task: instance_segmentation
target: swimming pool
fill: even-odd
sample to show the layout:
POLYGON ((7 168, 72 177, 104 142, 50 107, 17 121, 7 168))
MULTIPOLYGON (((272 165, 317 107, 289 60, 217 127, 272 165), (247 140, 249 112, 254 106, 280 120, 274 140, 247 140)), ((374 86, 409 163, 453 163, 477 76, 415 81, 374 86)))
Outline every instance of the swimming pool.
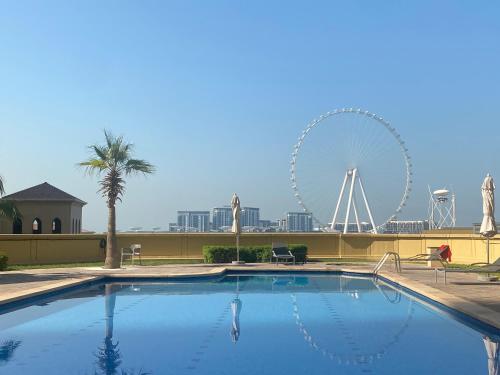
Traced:
POLYGON ((488 374, 495 364, 495 349, 498 355, 499 332, 458 319, 415 297, 382 281, 354 275, 328 274, 229 274, 219 278, 169 281, 125 280, 92 284, 38 300, 28 306, 12 306, 0 316, 0 374, 75 374, 79 375, 114 374, 358 374, 488 374))

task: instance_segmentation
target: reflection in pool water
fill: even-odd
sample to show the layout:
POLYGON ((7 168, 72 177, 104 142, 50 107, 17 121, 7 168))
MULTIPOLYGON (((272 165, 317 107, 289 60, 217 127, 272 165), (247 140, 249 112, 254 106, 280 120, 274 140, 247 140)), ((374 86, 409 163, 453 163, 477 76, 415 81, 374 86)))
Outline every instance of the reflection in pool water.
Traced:
POLYGON ((232 318, 231 327, 231 337, 234 344, 238 341, 240 334, 240 315, 242 307, 242 302, 239 298, 239 276, 237 276, 236 285, 236 296, 231 303, 232 318))
POLYGON ((97 359, 97 365, 104 375, 113 375, 117 373, 118 369, 122 362, 120 351, 118 347, 119 343, 113 343, 114 315, 116 300, 116 293, 119 289, 119 286, 114 284, 106 284, 104 288, 105 314, 105 336, 103 345, 99 347, 97 352, 95 355, 97 359))

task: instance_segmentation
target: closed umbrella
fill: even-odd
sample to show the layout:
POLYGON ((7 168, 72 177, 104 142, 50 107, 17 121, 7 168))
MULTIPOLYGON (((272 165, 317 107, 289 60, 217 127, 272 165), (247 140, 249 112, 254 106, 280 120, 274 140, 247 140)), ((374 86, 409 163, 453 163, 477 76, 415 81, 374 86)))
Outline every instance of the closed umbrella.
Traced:
POLYGON ((239 276, 237 276, 236 285, 236 298, 233 299, 231 303, 232 318, 231 331, 231 337, 234 344, 238 341, 240 334, 240 319, 239 319, 242 307, 242 303, 239 297, 239 276))
POLYGON ((500 375, 500 343, 492 341, 489 337, 485 336, 484 335, 483 339, 487 354, 488 358, 488 375, 500 375))
POLYGON ((488 174, 483 183, 481 188, 482 192, 483 204, 483 219, 480 230, 480 234, 487 238, 487 263, 490 264, 489 243, 490 238, 497 234, 497 230, 494 216, 495 204, 494 199, 494 195, 495 185, 492 177, 488 174))
POLYGON ((240 299, 239 298, 235 298, 231 303, 232 317, 233 315, 231 330, 231 334, 232 340, 235 344, 238 340, 240 335, 240 323, 239 316, 241 311, 242 303, 240 299))
POLYGON ((240 213, 241 210, 240 205, 240 200, 236 193, 234 193, 232 199, 231 203, 233 219, 232 228, 232 233, 236 234, 237 259, 237 261, 232 263, 240 264, 241 263, 239 257, 239 237, 241 232, 240 213))

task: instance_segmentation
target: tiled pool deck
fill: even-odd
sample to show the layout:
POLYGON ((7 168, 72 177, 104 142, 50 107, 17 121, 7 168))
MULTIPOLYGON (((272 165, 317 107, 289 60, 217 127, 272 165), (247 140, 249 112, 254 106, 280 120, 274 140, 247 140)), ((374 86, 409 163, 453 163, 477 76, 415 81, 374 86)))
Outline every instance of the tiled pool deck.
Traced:
MULTIPOLYGON (((144 266, 130 267, 118 270, 106 270, 99 268, 66 268, 0 272, 0 305, 28 297, 37 295, 105 277, 167 277, 215 275, 234 270, 277 271, 291 270, 306 271, 341 271, 372 274, 373 264, 339 265, 323 263, 310 263, 305 265, 293 266, 262 264, 251 264, 242 266, 194 264, 185 265, 144 266)), ((444 277, 442 273, 438 273, 438 280, 436 284, 434 271, 425 268, 415 269, 403 269, 402 275, 395 273, 393 269, 388 266, 378 274, 388 279, 447 306, 462 312, 500 329, 500 282, 488 283, 478 281, 476 274, 458 273, 448 273, 448 283, 444 284, 444 277)))

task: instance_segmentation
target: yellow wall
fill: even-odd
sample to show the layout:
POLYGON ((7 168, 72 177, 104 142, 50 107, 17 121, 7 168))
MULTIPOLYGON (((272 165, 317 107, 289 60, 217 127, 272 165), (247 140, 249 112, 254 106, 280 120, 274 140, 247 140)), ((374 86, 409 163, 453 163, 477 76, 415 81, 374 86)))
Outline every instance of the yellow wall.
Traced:
MULTIPOLYGON (((246 233, 241 236, 241 246, 251 245, 270 244, 274 242, 282 242, 292 244, 306 244, 309 248, 309 255, 313 257, 367 257, 380 258, 385 251, 397 251, 404 257, 426 252, 426 248, 446 244, 451 246, 453 253, 453 261, 459 263, 485 262, 486 258, 486 241, 478 235, 454 233, 437 233, 418 235, 386 235, 352 234, 343 235, 331 233, 246 233)), ((77 235, 0 235, 0 250, 8 255, 10 264, 25 264, 95 261, 104 260, 104 252, 99 247, 99 242, 106 235, 96 235, 79 234, 77 235)), ((118 247, 124 247, 134 243, 141 243, 144 257, 179 258, 202 258, 202 245, 235 245, 234 235, 226 233, 160 233, 156 234, 144 233, 118 234, 118 247)), ((500 257, 500 235, 490 241, 490 260, 493 261, 500 257)))

